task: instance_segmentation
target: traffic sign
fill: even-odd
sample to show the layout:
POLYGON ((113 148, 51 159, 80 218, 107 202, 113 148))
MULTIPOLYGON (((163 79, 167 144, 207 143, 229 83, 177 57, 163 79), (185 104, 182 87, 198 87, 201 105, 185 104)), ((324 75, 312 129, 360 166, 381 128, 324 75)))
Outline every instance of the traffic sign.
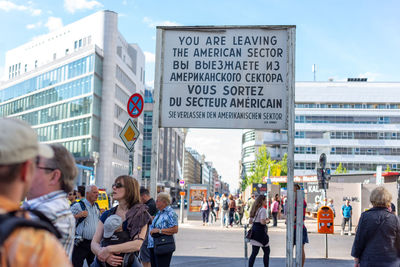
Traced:
POLYGON ((127 110, 130 116, 134 118, 138 117, 142 113, 144 105, 144 101, 142 96, 140 94, 136 93, 129 98, 127 105, 127 110))
POLYGON ((185 184, 185 181, 183 179, 179 181, 180 186, 182 186, 182 188, 185 184))
POLYGON ((130 118, 125 125, 120 134, 120 137, 123 142, 128 150, 131 151, 132 151, 135 143, 140 134, 139 130, 137 128, 130 118))

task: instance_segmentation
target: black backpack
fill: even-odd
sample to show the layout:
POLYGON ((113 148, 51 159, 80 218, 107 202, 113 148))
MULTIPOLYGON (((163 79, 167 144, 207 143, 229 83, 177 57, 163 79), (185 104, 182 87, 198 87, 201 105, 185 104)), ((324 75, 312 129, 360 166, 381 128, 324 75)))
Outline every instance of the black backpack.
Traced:
MULTIPOLYGON (((25 217, 17 216, 17 212, 21 212, 21 211, 11 211, 10 213, 0 214, 0 246, 2 246, 5 241, 11 234, 15 229, 23 227, 30 227, 32 228, 46 230, 51 233, 54 234, 57 239, 61 239, 61 235, 58 230, 46 216, 42 213, 38 211, 34 210, 29 210, 29 213, 35 215, 39 220, 26 219, 25 217)), ((22 211, 23 212, 28 212, 26 211, 22 211)))
MULTIPOLYGON (((83 202, 82 200, 76 203, 72 204, 74 205, 78 204, 79 202, 79 204, 81 207, 82 211, 88 210, 86 209, 86 205, 83 202)), ((86 219, 88 217, 80 217, 82 218, 78 218, 76 221, 76 227, 86 219)), ((100 209, 97 202, 95 202, 95 205, 100 212, 100 209)))
POLYGON ((229 208, 228 200, 226 199, 224 200, 223 201, 223 210, 228 210, 229 208))

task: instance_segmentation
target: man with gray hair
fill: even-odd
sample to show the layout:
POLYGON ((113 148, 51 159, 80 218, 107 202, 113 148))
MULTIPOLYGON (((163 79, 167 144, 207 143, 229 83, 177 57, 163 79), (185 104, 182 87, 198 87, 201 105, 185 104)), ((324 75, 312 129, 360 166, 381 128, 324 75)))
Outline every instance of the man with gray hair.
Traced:
POLYGON ((49 159, 44 158, 39 156, 37 160, 37 165, 33 180, 32 186, 28 192, 27 197, 27 201, 23 203, 22 207, 27 210, 37 210, 43 213, 57 228, 60 232, 62 236, 60 240, 70 259, 72 256, 75 234, 75 220, 70 208, 67 198, 67 194, 73 189, 74 181, 77 175, 77 169, 75 165, 75 160, 71 154, 65 147, 59 144, 50 145, 54 153, 54 157, 49 159))
POLYGON ((98 188, 94 185, 90 185, 86 187, 86 197, 79 202, 71 206, 71 210, 75 217, 76 221, 76 233, 75 244, 73 253, 72 258, 72 262, 75 267, 79 267, 83 266, 85 258, 89 266, 93 261, 95 256, 91 250, 91 242, 96 231, 96 228, 99 221, 100 214, 100 210, 98 205, 96 201, 98 197, 98 188))

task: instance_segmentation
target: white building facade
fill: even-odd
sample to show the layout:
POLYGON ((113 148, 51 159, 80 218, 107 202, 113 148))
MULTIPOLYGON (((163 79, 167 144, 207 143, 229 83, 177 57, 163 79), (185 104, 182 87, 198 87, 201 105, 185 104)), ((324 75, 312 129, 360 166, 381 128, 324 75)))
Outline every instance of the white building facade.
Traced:
MULTIPOLYGON (((375 171, 378 165, 382 165, 384 170, 388 166, 393 171, 400 171, 400 98, 396 95, 400 90, 400 83, 388 83, 349 81, 347 82, 297 82, 295 96, 295 175, 315 174, 320 154, 324 152, 327 156, 328 166, 335 170, 340 163, 348 172, 375 171)), ((254 163, 256 153, 261 145, 266 145, 271 157, 279 161, 287 151, 287 131, 276 132, 253 130, 244 130, 242 137, 242 160, 246 173, 249 173, 254 163)))
MULTIPOLYGON (((129 44, 118 31, 118 14, 111 11, 100 11, 48 34, 37 37, 33 40, 6 53, 5 77, 9 79, 0 86, 0 116, 21 118, 29 123, 37 130, 41 142, 49 143, 62 143, 74 155, 78 165, 92 167, 96 163, 95 174, 91 180, 100 187, 111 190, 111 185, 117 175, 128 174, 128 152, 118 135, 129 118, 126 108, 129 96, 136 92, 144 95, 144 78, 145 56, 137 44, 129 44)), ((142 158, 142 136, 135 145, 133 175, 139 177, 142 158)), ((134 120, 140 132, 143 132, 143 120, 142 116, 134 120)), ((87 179, 82 179, 77 183, 89 183, 87 179)))

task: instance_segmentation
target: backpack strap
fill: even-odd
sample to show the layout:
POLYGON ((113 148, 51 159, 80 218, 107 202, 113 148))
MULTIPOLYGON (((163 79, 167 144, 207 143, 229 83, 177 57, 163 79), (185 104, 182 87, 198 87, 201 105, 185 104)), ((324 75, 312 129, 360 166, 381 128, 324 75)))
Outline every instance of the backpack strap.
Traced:
POLYGON ((37 211, 31 212, 41 220, 32 220, 17 216, 15 211, 13 211, 8 213, 0 215, 0 226, 1 224, 0 233, 0 246, 2 246, 6 239, 12 234, 15 229, 23 227, 29 227, 37 229, 45 230, 55 235, 59 239, 61 238, 61 234, 45 215, 37 211))
MULTIPOLYGON (((76 228, 87 218, 85 217, 80 217, 82 218, 78 218, 76 221, 76 228)), ((86 206, 83 202, 83 200, 82 200, 78 202, 82 210, 83 211, 87 210, 86 207, 86 206)))

